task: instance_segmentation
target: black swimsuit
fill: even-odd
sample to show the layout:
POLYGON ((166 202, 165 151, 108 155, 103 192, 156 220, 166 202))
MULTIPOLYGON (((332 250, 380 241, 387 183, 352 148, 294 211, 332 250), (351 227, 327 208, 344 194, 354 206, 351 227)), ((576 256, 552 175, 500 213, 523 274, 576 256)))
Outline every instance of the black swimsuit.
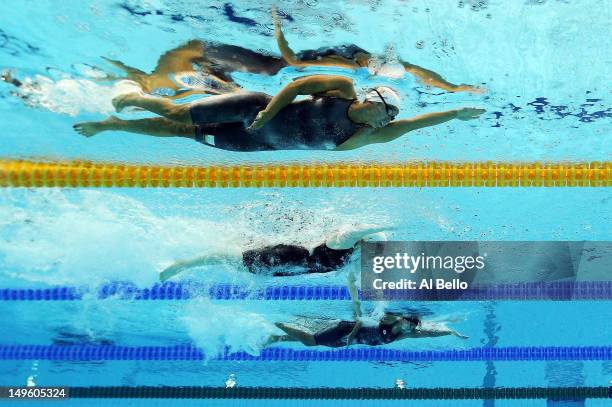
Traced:
POLYGON ((308 273, 325 273, 337 270, 345 265, 348 261, 354 249, 353 248, 336 250, 328 247, 323 243, 313 249, 312 254, 305 248, 300 246, 288 245, 283 244, 265 247, 260 249, 249 250, 243 253, 243 263, 251 273, 259 273, 270 274, 274 276, 283 276, 308 273), (298 268, 304 270, 297 273, 288 271, 287 268, 298 268))
MULTIPOLYGON (((400 335, 392 332, 393 324, 385 324, 381 322, 376 326, 364 326, 359 329, 352 342, 358 344, 363 344, 373 346, 383 345, 395 341, 400 335)), ((332 347, 341 347, 347 345, 348 336, 352 331, 356 323, 355 321, 341 321, 335 325, 317 332, 314 336, 317 345, 332 347)))
MULTIPOLYGON (((227 81, 231 81, 231 72, 247 72, 261 74, 275 75, 281 69, 289 65, 283 59, 276 56, 263 54, 243 47, 232 45, 212 42, 204 44, 204 52, 202 59, 207 62, 202 66, 213 74, 227 81)), ((310 62, 316 61, 324 57, 333 56, 339 56, 349 60, 355 60, 355 55, 358 53, 370 54, 367 51, 353 44, 347 44, 334 47, 324 47, 314 50, 305 50, 300 52, 296 55, 299 60, 310 62)))
POLYGON ((355 100, 324 96, 315 97, 293 102, 283 108, 259 130, 246 130, 252 123, 258 113, 266 107, 271 99, 268 94, 252 92, 238 92, 219 96, 206 97, 191 104, 190 111, 192 121, 196 126, 194 140, 221 149, 235 151, 294 150, 332 150, 355 134, 362 126, 352 121, 348 116, 348 109, 355 100))
POLYGON ((212 72, 226 80, 231 80, 231 72, 248 72, 262 74, 274 75, 281 69, 288 65, 283 59, 276 56, 263 54, 243 47, 233 45, 217 43, 207 43, 204 48, 203 59, 208 62, 205 67, 209 68, 212 72))
POLYGON ((311 62, 319 60, 324 57, 333 56, 339 56, 349 60, 353 60, 357 64, 356 55, 358 53, 369 54, 366 50, 353 44, 345 44, 334 47, 325 47, 314 50, 306 50, 299 52, 296 56, 299 60, 304 61, 311 62))

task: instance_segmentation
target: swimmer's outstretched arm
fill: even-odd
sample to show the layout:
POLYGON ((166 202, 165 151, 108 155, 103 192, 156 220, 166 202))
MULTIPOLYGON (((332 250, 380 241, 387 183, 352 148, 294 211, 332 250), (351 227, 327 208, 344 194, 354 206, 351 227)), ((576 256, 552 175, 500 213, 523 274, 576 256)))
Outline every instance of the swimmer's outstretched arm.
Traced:
POLYGON ((325 242, 326 246, 332 249, 340 250, 353 248, 357 242, 358 242, 368 235, 393 229, 392 227, 376 226, 366 226, 356 229, 337 233, 330 238, 325 242))
POLYGON ((455 119, 466 121, 478 118, 486 110, 475 108, 463 108, 444 112, 431 113, 422 115, 407 119, 396 120, 381 128, 375 129, 362 129, 346 141, 337 147, 336 150, 350 150, 362 147, 366 145, 378 143, 384 143, 392 141, 411 131, 426 127, 437 125, 455 119))
POLYGON ((419 66, 408 63, 409 62, 400 61, 404 67, 405 71, 419 78, 424 84, 433 86, 451 92, 461 92, 484 93, 485 89, 470 85, 464 84, 457 85, 447 81, 440 75, 435 72, 419 66))
POLYGON ((235 266, 241 263, 237 257, 229 255, 208 255, 188 260, 178 261, 173 264, 162 271, 159 276, 161 282, 163 282, 176 275, 188 269, 196 267, 221 264, 230 264, 235 266))
POLYGON ((409 333, 402 334, 398 339, 399 340, 410 338, 428 338, 433 337, 448 336, 450 335, 458 337, 462 339, 466 339, 470 338, 455 331, 443 325, 434 324, 423 322, 422 325, 417 328, 413 331, 409 333))
POLYGON ((324 56, 314 61, 304 61, 300 59, 290 47, 282 31, 280 19, 277 14, 276 8, 272 8, 272 16, 275 27, 275 36, 279 50, 286 63, 292 66, 302 67, 311 66, 331 66, 344 68, 355 69, 361 67, 356 62, 337 55, 331 56, 324 56))
POLYGON ((330 75, 315 75, 301 78, 300 78, 287 85, 276 95, 272 99, 264 110, 260 111, 249 129, 253 130, 261 128, 266 122, 270 120, 283 108, 288 105, 299 95, 326 94, 324 95, 348 99, 352 99, 356 98, 356 94, 352 80, 346 77, 330 75))

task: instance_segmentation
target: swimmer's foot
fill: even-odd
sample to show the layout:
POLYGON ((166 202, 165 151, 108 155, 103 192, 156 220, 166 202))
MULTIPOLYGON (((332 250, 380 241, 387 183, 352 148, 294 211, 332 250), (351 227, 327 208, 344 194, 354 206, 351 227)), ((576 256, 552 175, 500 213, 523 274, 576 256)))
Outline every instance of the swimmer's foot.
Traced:
POLYGON ((4 69, 0 75, 0 80, 11 84, 19 88, 22 84, 22 82, 17 79, 13 77, 12 71, 8 69, 4 69))
POLYGON ((109 118, 103 121, 93 122, 86 122, 76 123, 73 127, 75 131, 85 137, 91 137, 103 131, 115 130, 122 121, 114 116, 110 116, 109 118))
POLYGON ((136 92, 131 92, 133 93, 128 93, 120 95, 112 99, 112 103, 115 108, 116 112, 121 112, 124 108, 132 106, 137 106, 137 101, 143 97, 142 93, 136 92))
POLYGON ((12 80, 12 75, 10 70, 6 69, 2 71, 2 72, 0 75, 0 79, 5 82, 11 82, 12 80))

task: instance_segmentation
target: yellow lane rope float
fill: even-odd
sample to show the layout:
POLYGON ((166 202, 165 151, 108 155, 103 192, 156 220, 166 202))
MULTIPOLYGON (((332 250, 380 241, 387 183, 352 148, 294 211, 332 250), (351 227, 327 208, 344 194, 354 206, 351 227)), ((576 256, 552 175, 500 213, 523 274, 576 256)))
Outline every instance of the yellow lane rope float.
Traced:
POLYGON ((187 166, 133 165, 81 161, 61 162, 40 162, 21 160, 0 160, 0 187, 129 187, 133 188, 166 187, 206 188, 213 187, 434 187, 612 187, 612 162, 552 163, 531 162, 527 163, 480 162, 472 163, 428 162, 412 162, 392 164, 343 163, 321 164, 266 164, 187 166))

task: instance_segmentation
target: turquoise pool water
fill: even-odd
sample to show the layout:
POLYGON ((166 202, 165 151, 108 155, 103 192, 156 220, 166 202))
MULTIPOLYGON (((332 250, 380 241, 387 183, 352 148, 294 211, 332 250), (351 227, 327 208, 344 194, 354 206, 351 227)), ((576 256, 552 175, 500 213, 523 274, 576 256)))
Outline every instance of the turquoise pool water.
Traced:
MULTIPOLYGON (((609 2, 526 1, 509 5, 491 1, 294 1, 271 2, 119 1, 11 1, 0 16, 0 68, 11 68, 20 80, 36 80, 42 87, 28 94, 31 106, 11 92, 28 93, 0 82, 0 158, 81 159, 118 162, 204 165, 212 163, 444 160, 463 161, 603 161, 611 158, 609 28, 612 10, 609 2), (292 48, 299 50, 350 42, 380 54, 392 43, 400 58, 436 71, 452 82, 476 84, 488 89, 486 94, 449 93, 424 87, 409 77, 372 76, 368 71, 310 68, 302 72, 288 67, 274 76, 235 74, 236 82, 246 88, 274 94, 294 76, 331 71, 353 77, 360 88, 387 83, 404 95, 401 117, 468 106, 488 109, 478 121, 448 123, 412 133, 388 144, 371 146, 349 152, 306 151, 239 153, 212 149, 185 139, 157 139, 113 131, 85 140, 70 127, 77 121, 101 119, 113 111, 109 100, 121 89, 94 79, 89 65, 111 70, 99 56, 115 58, 148 72, 162 53, 190 39, 215 40, 277 54, 269 11, 274 2, 287 17, 282 24, 292 48)), ((111 281, 129 281, 142 288, 156 284, 159 271, 177 259, 288 241, 312 247, 335 231, 362 222, 396 227, 389 237, 398 240, 611 240, 612 195, 606 188, 464 189, 387 189, 176 190, 8 189, 0 190, 0 289, 30 289, 64 286, 95 288, 111 281)), ((320 361, 162 361, 140 360, 100 361, 54 361, 34 358, 25 360, 0 360, 0 385, 140 386, 223 386, 232 373, 238 386, 391 388, 399 378, 409 387, 552 387, 609 386, 612 375, 610 360, 390 362, 320 361)), ((0 301, 1 329, 0 346, 19 345, 171 346, 191 343, 210 355, 225 349, 257 355, 267 335, 278 332, 273 323, 301 316, 351 319, 350 301, 225 301, 199 297, 184 301, 133 301, 87 295, 76 301, 0 301)), ((571 347, 610 346, 610 301, 520 302, 521 301, 392 303, 386 306, 414 310, 434 320, 447 322, 470 339, 450 337, 404 341, 384 346, 389 349, 431 351, 488 347, 571 347)), ((255 288, 273 285, 343 285, 350 267, 330 274, 275 278, 257 277, 228 267, 204 267, 182 274, 183 281, 236 284, 255 288)), ((451 405, 493 405, 491 400, 446 402, 451 405)), ((565 405, 606 405, 606 400, 585 400, 565 405)), ((107 400, 76 401, 74 405, 103 405, 107 400)), ((328 405, 325 401, 294 401, 298 405, 328 405)), ((207 405, 240 404, 228 401, 207 401, 207 405)), ((306 349, 298 344, 282 344, 279 348, 306 349)), ((546 401, 526 401, 519 405, 544 405, 546 401)), ((494 405, 514 405, 518 402, 497 400, 494 405)), ((124 113, 121 117, 144 117, 143 113, 124 113)), ((365 304, 369 312, 381 305, 365 304)))

